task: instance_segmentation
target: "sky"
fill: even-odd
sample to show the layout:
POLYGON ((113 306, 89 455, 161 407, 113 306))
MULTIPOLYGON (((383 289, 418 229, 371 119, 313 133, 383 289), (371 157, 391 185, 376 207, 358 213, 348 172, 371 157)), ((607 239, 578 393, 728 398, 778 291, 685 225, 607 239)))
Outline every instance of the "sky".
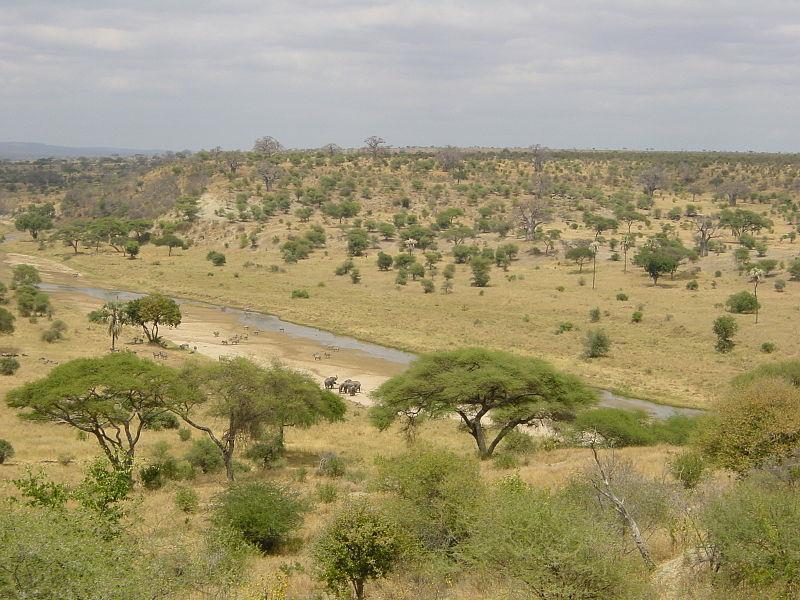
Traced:
POLYGON ((461 0, 444 1, 290 0, 0 0, 0 140, 44 142, 61 145, 174 149, 249 148, 257 137, 271 134, 288 147, 311 148, 334 142, 346 147, 360 147, 367 136, 380 135, 392 146, 525 146, 537 144, 560 148, 629 148, 800 151, 800 2, 796 0, 461 0))

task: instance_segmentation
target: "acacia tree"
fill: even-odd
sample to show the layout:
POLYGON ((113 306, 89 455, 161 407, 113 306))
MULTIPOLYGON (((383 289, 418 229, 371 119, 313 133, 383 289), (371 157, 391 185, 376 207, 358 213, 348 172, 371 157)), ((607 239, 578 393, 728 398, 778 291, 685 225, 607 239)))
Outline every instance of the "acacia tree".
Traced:
POLYGON ((339 396, 322 389, 307 376, 276 364, 267 370, 242 357, 231 358, 221 358, 219 363, 203 364, 195 362, 188 364, 181 373, 182 379, 199 392, 197 396, 184 396, 184 401, 173 404, 172 409, 189 425, 205 433, 221 452, 228 480, 234 481, 233 459, 238 440, 260 439, 269 428, 277 429, 281 442, 285 426, 309 427, 323 419, 331 421, 342 419, 346 407, 339 396), (212 420, 206 421, 207 417, 221 419, 224 424, 215 430, 212 420))
POLYGON ((656 190, 664 188, 667 183, 667 177, 663 170, 659 167, 653 166, 641 172, 639 176, 639 181, 645 194, 650 198, 652 198, 656 190))
POLYGON ((157 246, 164 246, 168 247, 168 256, 171 256, 171 253, 174 248, 180 248, 186 250, 189 246, 187 242, 174 234, 168 233, 161 237, 154 239, 153 244, 157 246))
POLYGON ((163 325, 170 327, 177 327, 181 322, 181 314, 179 306, 172 298, 159 294, 153 294, 127 302, 125 307, 126 317, 129 323, 142 327, 144 333, 150 343, 155 343, 159 341, 159 327, 163 325))
POLYGON ((595 403, 595 395, 577 377, 557 371, 546 362, 509 353, 478 348, 468 348, 459 350, 421 355, 408 370, 384 383, 372 394, 378 403, 369 411, 373 422, 380 429, 385 429, 401 417, 412 420, 422 415, 439 418, 455 415, 460 418, 475 441, 481 460, 490 457, 501 440, 519 425, 528 425, 545 419, 570 421, 580 409, 595 403), (491 430, 486 422, 491 420, 491 430))
POLYGON ((283 150, 283 145, 275 138, 271 136, 264 136, 257 139, 254 144, 253 151, 270 156, 283 150))
POLYGON ((690 219, 695 230, 699 249, 700 256, 708 256, 709 242, 713 239, 720 237, 722 234, 720 230, 721 223, 718 215, 711 215, 705 216, 701 215, 697 215, 690 219))
POLYGON ((34 240, 38 239, 39 232, 51 229, 53 226, 53 219, 55 215, 55 209, 52 203, 48 203, 43 205, 36 205, 32 206, 15 218, 15 229, 22 231, 28 231, 34 240))
POLYGON ((368 151, 372 154, 373 158, 377 158, 378 155, 381 154, 385 147, 386 141, 382 138, 378 136, 373 135, 366 138, 364 142, 368 151))
POLYGON ((168 411, 171 404, 192 394, 191 390, 185 387, 172 369, 138 357, 131 353, 116 353, 97 358, 82 358, 57 366, 45 377, 9 392, 5 400, 10 407, 28 410, 20 416, 32 419, 62 422, 94 436, 109 461, 115 469, 129 471, 133 463, 136 447, 147 424, 168 411))

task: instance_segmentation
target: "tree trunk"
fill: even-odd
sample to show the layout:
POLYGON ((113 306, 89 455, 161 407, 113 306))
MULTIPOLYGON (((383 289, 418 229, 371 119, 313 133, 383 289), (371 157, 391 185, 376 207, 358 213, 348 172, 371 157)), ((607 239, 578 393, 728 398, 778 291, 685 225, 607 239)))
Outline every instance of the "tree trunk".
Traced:
POLYGON ((364 600, 364 582, 361 580, 356 580, 352 582, 356 598, 356 600, 364 600))

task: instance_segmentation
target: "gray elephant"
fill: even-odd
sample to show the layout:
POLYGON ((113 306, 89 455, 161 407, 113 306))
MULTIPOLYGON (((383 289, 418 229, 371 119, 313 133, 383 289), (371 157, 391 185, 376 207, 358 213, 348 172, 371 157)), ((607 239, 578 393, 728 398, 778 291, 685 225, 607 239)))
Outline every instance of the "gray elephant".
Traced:
POLYGON ((326 389, 333 389, 336 385, 338 377, 339 376, 332 376, 324 379, 324 385, 326 389))
POLYGON ((355 396, 361 389, 361 385, 360 382, 352 380, 348 380, 346 387, 344 389, 345 393, 349 393, 351 396, 355 396))
POLYGON ((338 389, 339 393, 342 393, 347 391, 352 380, 350 379, 346 379, 340 384, 338 389))

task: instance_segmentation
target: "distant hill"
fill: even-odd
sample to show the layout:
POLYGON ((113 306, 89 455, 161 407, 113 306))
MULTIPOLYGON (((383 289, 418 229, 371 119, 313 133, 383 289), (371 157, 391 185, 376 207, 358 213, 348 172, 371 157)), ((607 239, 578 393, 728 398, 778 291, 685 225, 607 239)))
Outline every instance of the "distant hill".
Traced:
POLYGON ((115 155, 128 156, 139 154, 150 155, 162 153, 164 150, 102 147, 72 147, 51 145, 40 143, 18 142, 0 142, 0 160, 28 160, 44 158, 98 157, 115 155))

